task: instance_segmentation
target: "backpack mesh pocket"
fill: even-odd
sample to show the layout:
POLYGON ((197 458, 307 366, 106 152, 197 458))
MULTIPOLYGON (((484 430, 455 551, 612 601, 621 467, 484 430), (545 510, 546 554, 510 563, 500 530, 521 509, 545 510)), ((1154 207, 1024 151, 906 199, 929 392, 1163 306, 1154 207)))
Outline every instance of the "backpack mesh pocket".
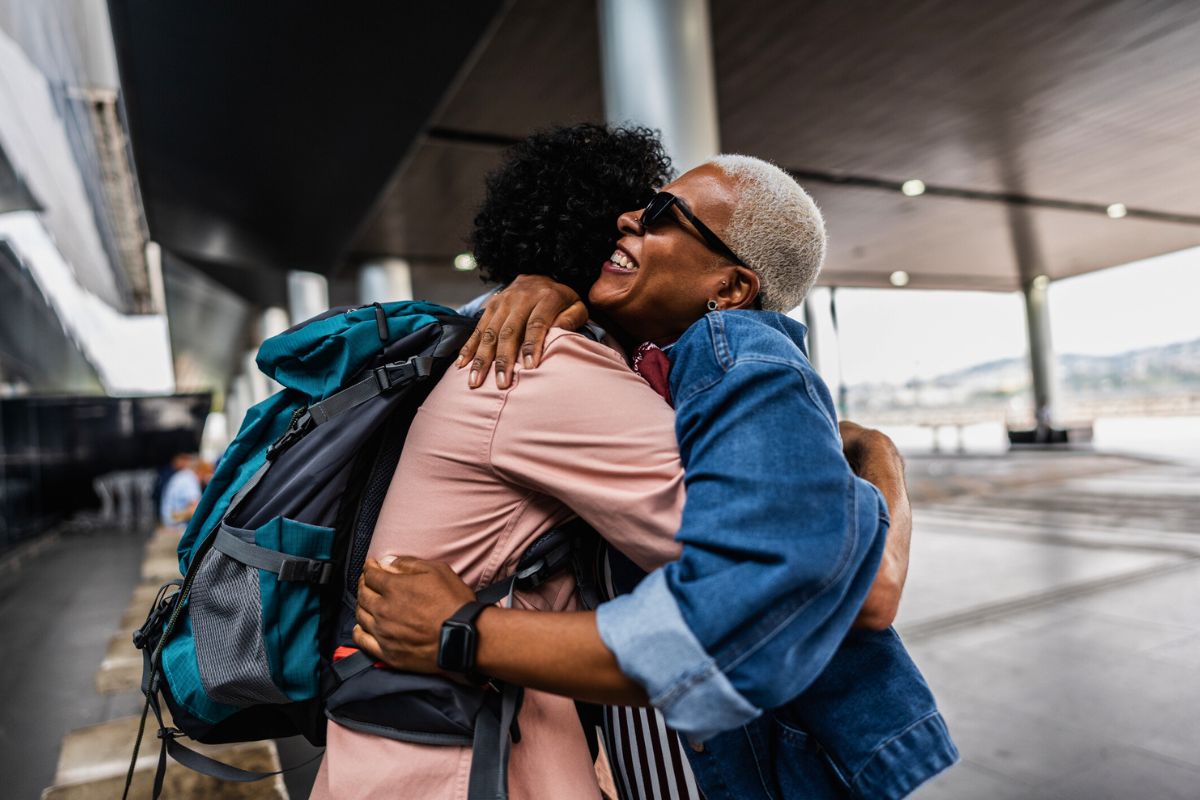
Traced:
POLYGON ((263 703, 284 703, 288 699, 272 681, 264 641, 261 610, 262 606, 258 570, 243 564, 215 550, 210 550, 199 567, 192 591, 190 603, 198 666, 205 690, 213 701, 240 707, 263 703))
MULTIPOLYGON (((205 692, 211 700, 236 707, 284 703, 311 698, 317 693, 319 653, 317 630, 321 586, 309 582, 281 579, 276 572, 250 565, 215 546, 208 551, 199 565, 189 601, 197 664, 205 692)), ((327 559, 333 534, 331 529, 278 518, 254 531, 223 527, 222 531, 260 549, 308 559, 327 559)))

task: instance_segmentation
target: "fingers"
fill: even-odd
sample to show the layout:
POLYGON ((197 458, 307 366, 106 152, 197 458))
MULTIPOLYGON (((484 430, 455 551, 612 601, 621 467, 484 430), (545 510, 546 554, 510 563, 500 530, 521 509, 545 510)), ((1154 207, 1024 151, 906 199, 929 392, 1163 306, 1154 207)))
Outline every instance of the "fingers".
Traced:
POLYGON ((495 359, 497 335, 494 325, 495 316, 492 321, 485 328, 482 320, 479 326, 484 329, 480 335, 474 358, 471 363, 468 381, 470 388, 475 389, 482 385, 483 381, 495 359))
POLYGON ((388 565, 383 565, 373 559, 369 559, 365 564, 360 579, 360 594, 366 587, 378 594, 382 594, 390 580, 398 575, 411 575, 423 573, 427 571, 426 563, 416 558, 402 556, 394 558, 388 565))
POLYGON ((372 559, 368 560, 367 565, 374 573, 387 572, 398 574, 414 574, 426 571, 428 562, 413 556, 388 556, 386 562, 372 559))
POLYGON ((469 337, 467 341, 460 350, 459 356, 456 361, 456 365, 460 370, 469 363, 474 357, 483 331, 489 323, 490 318, 495 313, 485 305, 483 312, 480 316, 475 329, 469 337))
POLYGON ((492 326, 497 313, 496 308, 497 296, 493 296, 485 305, 474 330, 460 351, 456 364, 459 369, 470 366, 473 373, 482 373, 487 368, 478 353, 480 347, 483 343, 485 334, 492 326))
POLYGON ((374 615, 364 606, 360 600, 355 612, 355 617, 357 625, 362 627, 365 630, 372 631, 376 630, 377 621, 374 615))
POLYGON ((530 318, 525 330, 525 340, 521 348, 523 366, 528 369, 535 369, 540 365, 544 351, 545 340, 551 328, 556 327, 571 330, 579 330, 587 323, 589 316, 587 308, 582 301, 577 300, 566 309, 554 316, 552 325, 545 321, 560 310, 561 304, 558 298, 551 298, 538 306, 530 318))
POLYGON ((481 330, 477 327, 472 333, 464 344, 455 363, 457 368, 462 369, 474 356, 478 345, 478 341, 481 334, 481 330))
POLYGON ((369 614, 373 616, 379 608, 379 604, 382 599, 382 595, 370 587, 365 585, 361 585, 357 597, 358 608, 365 610, 369 614))
POLYGON ((840 434, 844 437, 850 437, 865 432, 867 429, 860 425, 851 421, 842 419, 838 423, 840 434))
POLYGON ((545 276, 520 275, 504 291, 490 298, 475 330, 460 352, 459 367, 470 366, 468 384, 472 389, 481 386, 489 369, 494 371, 498 388, 502 390, 511 386, 515 365, 519 362, 527 368, 535 368, 541 361, 545 339, 552 321, 563 317, 574 330, 586 322, 587 312, 575 291, 545 276))
POLYGON ((509 388, 522 336, 526 326, 525 319, 520 315, 510 313, 503 323, 499 327, 495 338, 494 361, 497 387, 502 390, 509 388))
POLYGON ((545 341, 551 328, 557 327, 576 331, 585 325, 589 317, 587 308, 582 301, 577 300, 562 311, 562 298, 556 294, 549 294, 533 310, 524 326, 524 339, 520 347, 521 364, 527 369, 535 369, 540 365, 544 352, 545 341))
POLYGON ((358 648, 374 659, 379 661, 384 660, 383 653, 378 641, 372 635, 368 633, 360 626, 356 625, 352 632, 352 637, 355 644, 358 648))
POLYGON ((570 330, 579 330, 587 323, 589 316, 588 310, 585 304, 581 300, 577 300, 566 309, 559 314, 553 323, 553 327, 558 327, 570 330))
POLYGON ((507 303, 497 301, 490 316, 481 320, 472 338, 474 342, 474 354, 471 360, 468 384, 473 389, 482 385, 489 370, 494 368, 498 388, 502 390, 510 388, 513 371, 513 366, 517 360, 527 326, 525 314, 519 309, 510 311, 507 303))
POLYGON ((562 305, 560 299, 556 296, 551 295, 540 301, 533 309, 525 326, 524 335, 524 340, 520 347, 523 367, 527 369, 534 369, 539 366, 543 355, 545 340, 551 327, 549 322, 558 312, 562 305))
POLYGON ((460 359, 464 366, 469 365, 468 385, 473 389, 482 384, 482 379, 491 365, 495 346, 495 335, 494 324, 498 315, 494 305, 489 304, 460 355, 460 359), (467 352, 471 353, 464 361, 464 356, 467 352))

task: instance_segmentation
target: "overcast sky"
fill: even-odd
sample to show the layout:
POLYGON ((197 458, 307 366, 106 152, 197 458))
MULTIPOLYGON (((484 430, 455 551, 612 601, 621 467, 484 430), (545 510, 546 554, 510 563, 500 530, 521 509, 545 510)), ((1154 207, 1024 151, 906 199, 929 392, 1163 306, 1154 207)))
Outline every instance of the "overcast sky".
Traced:
MULTIPOLYGON (((915 376, 930 377, 996 359, 1024 356, 1027 350, 1022 300, 1019 294, 901 290, 840 289, 837 296, 841 348, 833 339, 828 310, 828 290, 817 290, 813 297, 818 315, 818 351, 823 375, 832 383, 840 360, 848 384, 872 381, 900 383, 915 376)), ((1146 347, 1200 338, 1200 248, 1196 248, 1052 283, 1049 296, 1053 343, 1057 353, 1113 354, 1146 347)))

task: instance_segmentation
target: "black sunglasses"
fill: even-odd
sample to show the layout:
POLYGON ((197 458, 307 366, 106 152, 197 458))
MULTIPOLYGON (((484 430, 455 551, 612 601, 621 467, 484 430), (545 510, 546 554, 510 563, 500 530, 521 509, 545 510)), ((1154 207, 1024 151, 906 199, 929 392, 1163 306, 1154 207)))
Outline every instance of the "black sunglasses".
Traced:
POLYGON ((737 264, 745 265, 744 261, 692 212, 684 200, 666 191, 660 191, 652 198, 643 211, 640 218, 641 225, 647 229, 667 219, 679 223, 678 219, 669 212, 672 206, 677 207, 686 219, 691 223, 704 239, 710 248, 737 264))

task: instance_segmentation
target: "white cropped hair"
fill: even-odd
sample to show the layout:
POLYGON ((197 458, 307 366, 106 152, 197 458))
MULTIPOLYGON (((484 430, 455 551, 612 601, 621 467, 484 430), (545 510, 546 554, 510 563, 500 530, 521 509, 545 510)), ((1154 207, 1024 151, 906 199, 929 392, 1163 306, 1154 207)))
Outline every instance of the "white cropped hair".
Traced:
POLYGON ((813 200, 788 172, 765 160, 743 155, 718 155, 711 162, 736 181, 737 200, 730 224, 721 237, 760 279, 762 304, 765 310, 787 312, 799 305, 815 282, 825 256, 826 236, 822 215, 813 200))

